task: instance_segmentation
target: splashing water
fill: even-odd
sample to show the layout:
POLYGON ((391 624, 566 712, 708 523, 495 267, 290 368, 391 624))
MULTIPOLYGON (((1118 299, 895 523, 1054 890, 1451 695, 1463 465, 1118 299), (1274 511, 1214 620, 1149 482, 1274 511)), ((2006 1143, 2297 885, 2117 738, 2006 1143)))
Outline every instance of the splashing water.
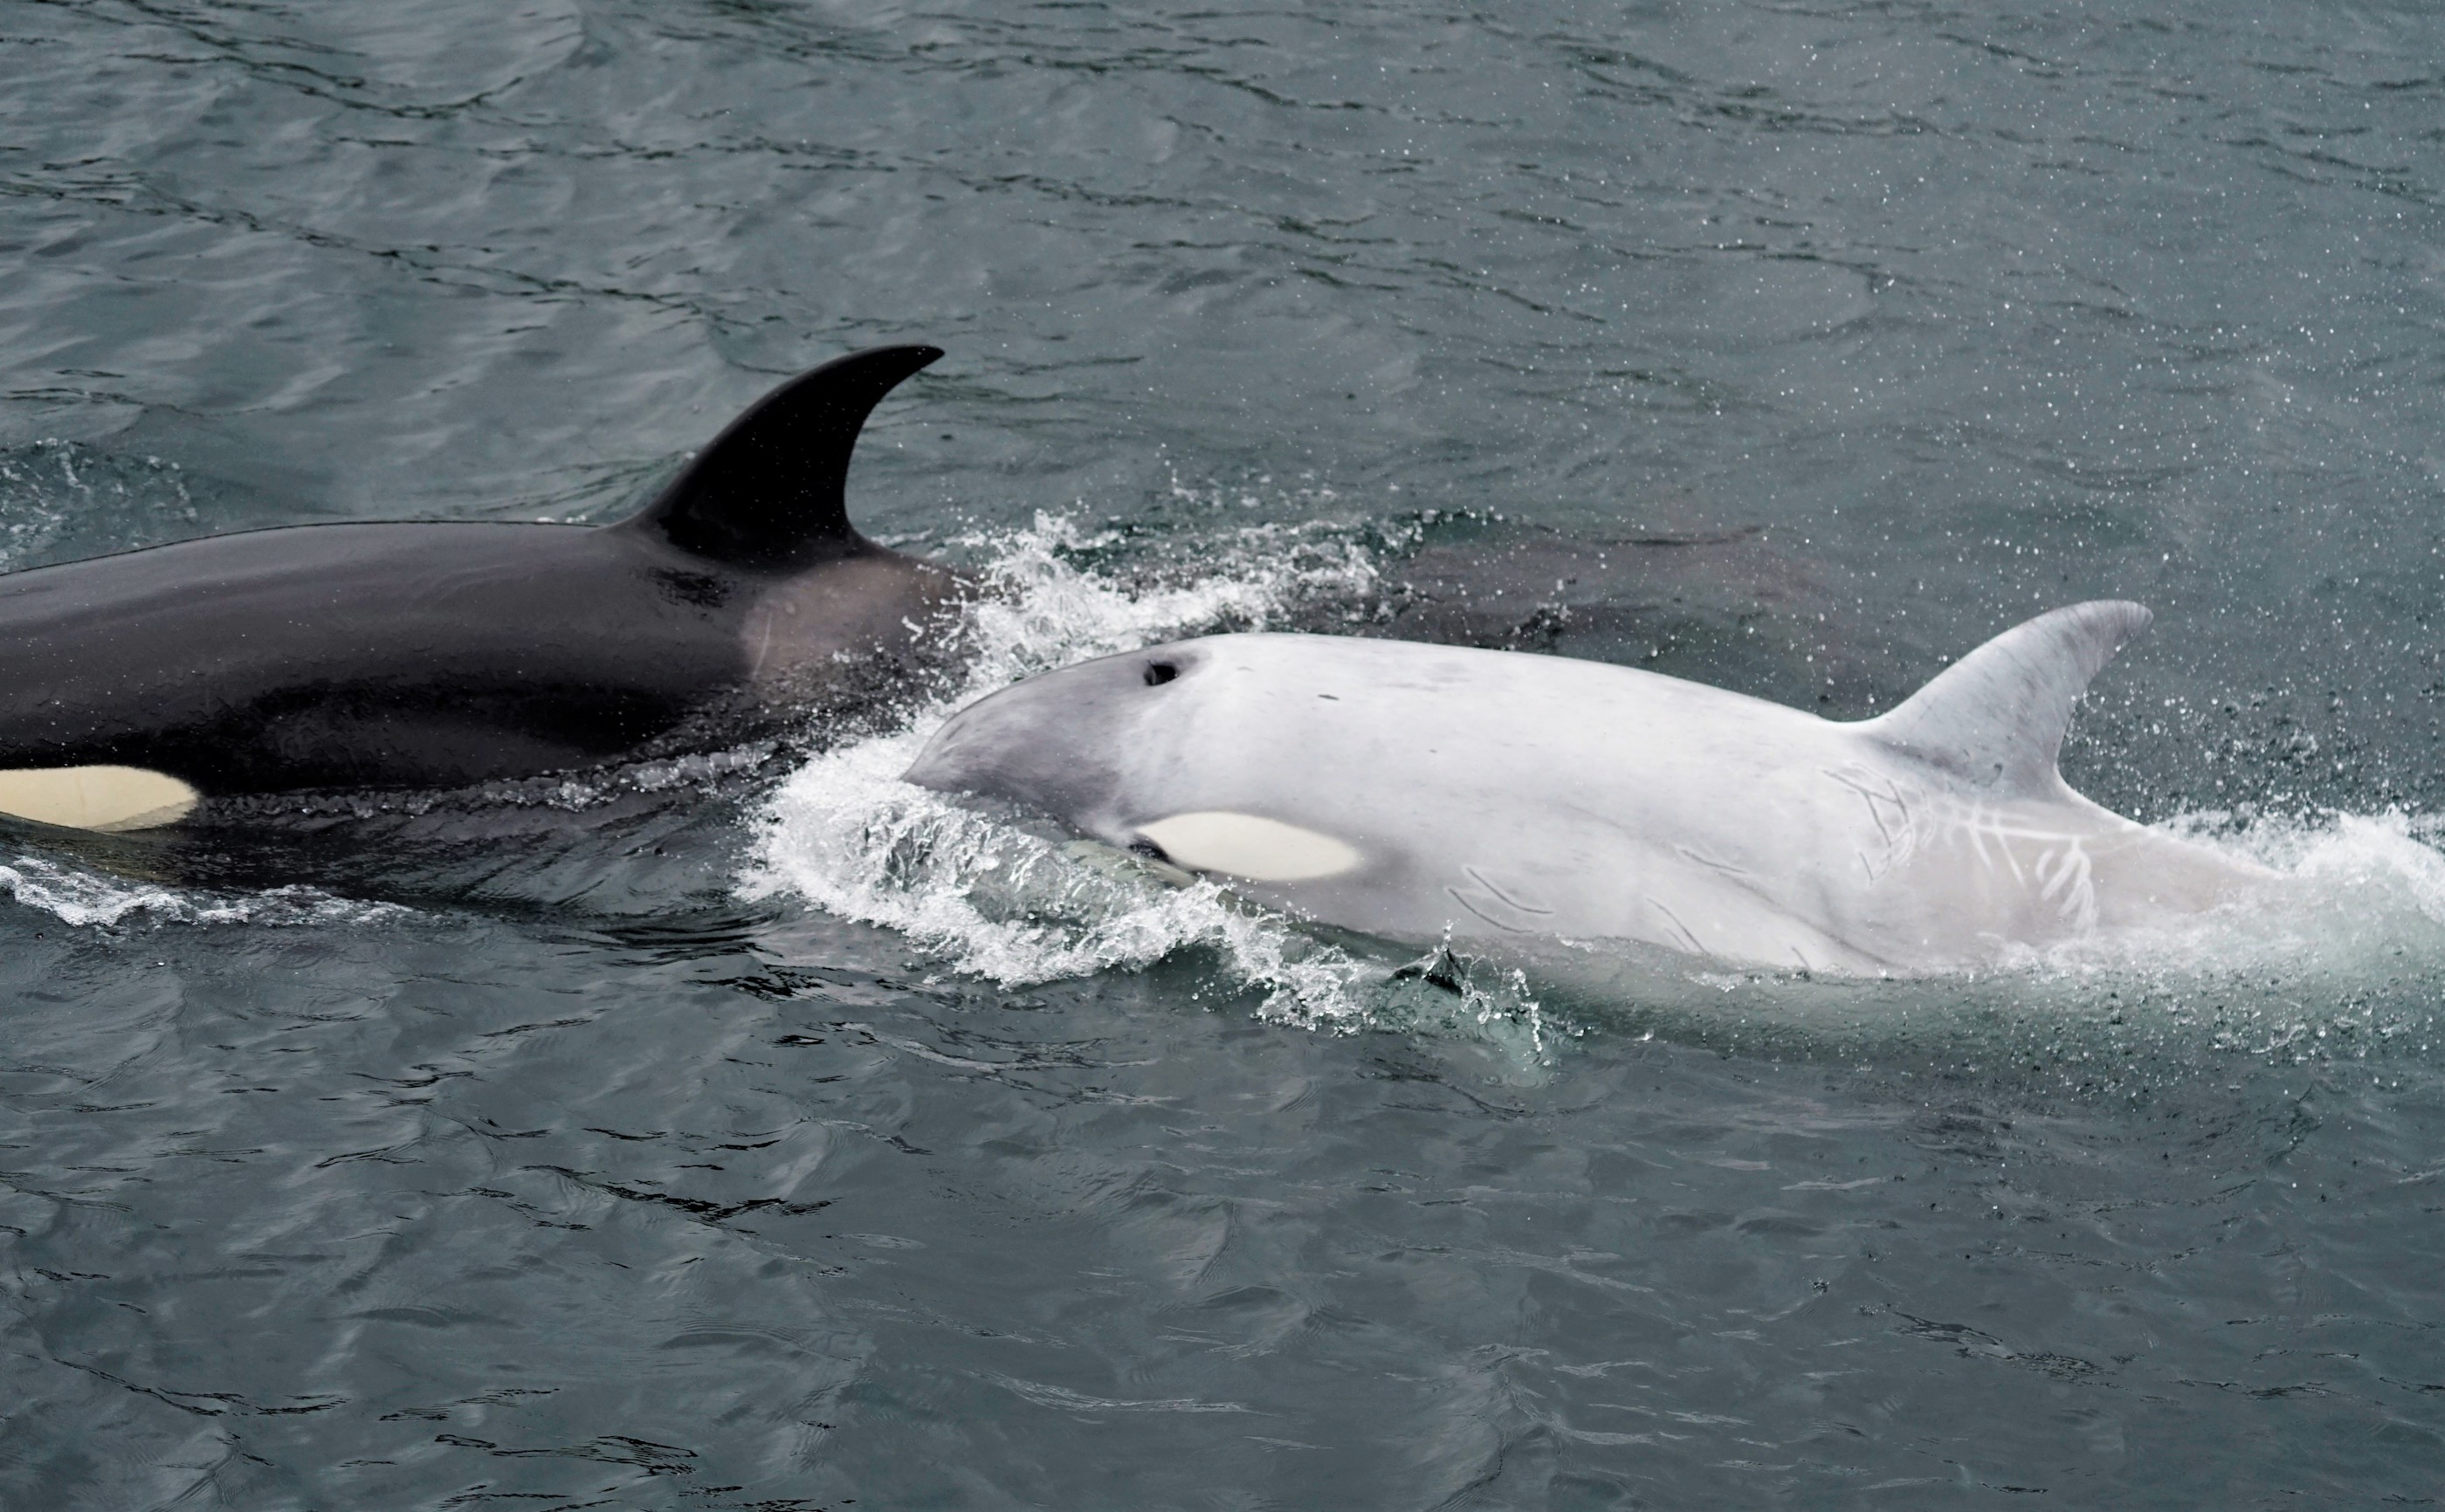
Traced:
POLYGON ((2333 811, 2312 815, 2237 815, 2203 811, 2177 816, 2159 828, 2274 871, 2278 885, 2214 911, 2158 929, 2102 936, 2025 951, 2005 962, 2016 973, 2072 977, 2115 973, 2202 977, 2244 971, 2279 972, 2290 979, 2346 980, 2407 959, 2445 968, 2445 857, 2435 846, 2438 823, 2397 811, 2366 816, 2333 811))
POLYGON ((1655 950, 1550 941, 1529 947, 1530 972, 1548 1009, 1583 1022, 1747 1055, 1799 1058, 2016 1084, 2020 1091, 2078 1095, 2141 1095, 2197 1076, 2215 1081, 2249 1064, 2276 1069, 2308 1065, 2387 1083, 2407 1064, 2435 1064, 2445 1046, 2445 858, 2431 842, 2439 826, 2413 815, 2328 813, 2310 817, 2193 813, 2165 828, 2277 870, 2281 883, 2259 896, 2156 932, 2116 934, 2024 952, 1995 967, 1912 978, 1831 978, 1703 965, 1655 950))
POLYGON ((1964 1025, 1980 1016, 2073 1019, 2093 1000, 2118 1029, 2143 1002, 2195 1044, 2199 1003, 2213 998, 2223 1041, 2254 1046, 2318 1036, 2304 1001, 2332 1002, 2348 1018, 2357 982, 2393 971, 2445 972, 2445 857, 2435 845, 2443 824, 2404 814, 2287 817, 2193 813, 2166 828, 2278 870, 2290 884, 2267 899, 2220 910, 2162 933, 2100 938, 2020 953, 1997 968, 1919 982, 1831 983, 1780 973, 1728 971, 1608 946, 1536 948, 1502 968, 1438 971, 1369 955, 1364 945, 1332 943, 1203 882, 1178 887, 1108 848, 1029 832, 897 780, 950 711, 1038 671, 1218 628, 1264 628, 1324 606, 1362 603, 1378 586, 1374 557, 1344 529, 1248 530, 1200 557, 1204 575, 1135 585, 1078 562, 1113 548, 1113 534, 1085 535, 1064 519, 1040 516, 1032 530, 967 539, 1000 592, 975 610, 976 657, 961 688, 919 712, 904 731, 822 755, 794 775, 771 801, 746 889, 754 896, 790 890, 834 914, 900 930, 949 969, 1014 986, 1150 965, 1181 952, 1212 952, 1230 983, 1261 992, 1266 1016, 1321 1029, 1378 1028, 1516 1037, 1529 1059, 1543 1057, 1563 1022, 1531 994, 1529 976, 1601 1019, 1626 1005, 1653 1023, 1701 1014, 1720 1028, 1727 994, 1788 1027, 1853 1041, 1859 1027, 1905 1017, 1964 1025))
POLYGON ((942 713, 1036 673, 1171 639, 1225 629, 1266 629, 1295 611, 1331 603, 1358 603, 1376 588, 1380 577, 1372 554, 1354 532, 1346 528, 1256 526, 1230 532, 1200 553, 1200 569, 1193 576, 1153 568, 1137 584, 1079 566, 1080 561, 1119 555, 1129 543, 1121 532, 1083 532, 1068 518, 1038 513, 1032 529, 967 534, 949 544, 980 554, 993 590, 971 610, 975 653, 966 681, 942 713))
POLYGON ((1211 951, 1232 987, 1260 992, 1264 1017, 1329 1031, 1435 1024, 1510 1043, 1529 1062, 1544 1055, 1552 1032, 1517 974, 1484 987, 1465 967, 1421 988, 1424 974, 1319 939, 1205 881, 1178 886, 1110 848, 1048 838, 1008 826, 898 780, 933 733, 957 707, 1037 672, 1181 637, 1229 628, 1263 629, 1320 606, 1359 603, 1378 583, 1372 555, 1348 529, 1256 527, 1224 536, 1195 579, 1130 583, 1076 566, 1077 559, 1119 545, 1117 534, 1082 534, 1069 520, 1039 514, 1033 529, 968 539, 996 590, 972 610, 973 661, 959 689, 918 712, 904 731, 820 755, 793 776, 772 800, 745 890, 752 897, 790 890, 834 914, 900 930, 952 969, 1012 986, 1145 967, 1185 951, 1211 951))

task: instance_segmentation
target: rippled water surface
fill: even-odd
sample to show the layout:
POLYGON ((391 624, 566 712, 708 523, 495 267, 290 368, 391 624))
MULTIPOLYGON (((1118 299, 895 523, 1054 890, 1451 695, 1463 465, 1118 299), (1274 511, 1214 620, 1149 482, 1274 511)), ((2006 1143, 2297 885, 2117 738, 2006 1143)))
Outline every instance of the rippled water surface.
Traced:
POLYGON ((0 1503, 11 1508, 1661 1506, 2398 1504, 2445 1497, 2445 15, 2423 4, 943 5, 451 0, 413 5, 0 0, 0 569, 263 524, 397 517, 614 519, 776 378, 862 344, 927 339, 949 350, 875 417, 850 491, 870 532, 999 579, 967 683, 916 694, 883 733, 434 799, 340 794, 281 831, 91 840, 0 831, 0 1503), (1969 980, 1810 982, 1633 957, 1445 962, 1290 924, 933 803, 891 779, 951 703, 1033 669, 1186 633, 1255 625, 1412 636, 1628 662, 1855 718, 2037 607, 2105 594, 2158 611, 2084 707, 2065 765, 2084 792, 2300 874, 2298 908, 1969 980))

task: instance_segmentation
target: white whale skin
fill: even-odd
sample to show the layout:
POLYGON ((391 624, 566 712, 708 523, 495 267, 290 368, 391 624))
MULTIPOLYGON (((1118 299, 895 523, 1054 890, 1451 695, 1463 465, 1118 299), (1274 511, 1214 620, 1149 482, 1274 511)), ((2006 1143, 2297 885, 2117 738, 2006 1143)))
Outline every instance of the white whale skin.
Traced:
POLYGON ((1399 940, 1526 936, 1629 940, 1743 965, 1859 974, 1954 969, 2101 933, 2158 926, 2242 897, 2273 874, 2119 817, 2068 789, 2055 764, 2072 707, 2091 677, 2150 617, 2138 605, 2099 601, 2052 611, 1991 640, 1884 717, 1850 724, 1671 677, 1581 660, 1374 640, 1260 633, 1212 636, 1083 663, 1020 682, 968 706, 941 728, 907 774, 907 781, 1034 806, 1089 837, 1213 875, 1255 901, 1334 925, 1399 940))

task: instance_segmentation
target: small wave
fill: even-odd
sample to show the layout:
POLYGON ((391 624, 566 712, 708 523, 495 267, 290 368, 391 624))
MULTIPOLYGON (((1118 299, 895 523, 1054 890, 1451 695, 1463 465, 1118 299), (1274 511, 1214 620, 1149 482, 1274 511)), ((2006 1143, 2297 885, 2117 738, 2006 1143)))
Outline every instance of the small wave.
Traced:
POLYGON ((765 739, 716 750, 605 766, 577 772, 492 779, 466 787, 389 790, 363 789, 207 797, 196 819, 197 824, 225 827, 334 820, 420 819, 434 815, 490 814, 540 810, 574 814, 603 809, 625 798, 686 791, 706 798, 720 795, 761 775, 781 752, 778 743, 765 739))
POLYGON ((46 439, 0 451, 0 572, 94 555, 202 533, 201 514, 187 475, 175 463, 158 457, 121 455, 65 440, 46 439))
POLYGON ((101 876, 23 854, 10 864, 0 865, 0 885, 19 905, 47 911, 71 926, 108 928, 131 922, 215 925, 246 924, 266 926, 369 923, 408 913, 402 906, 348 900, 311 887, 294 885, 244 894, 195 891, 101 876))

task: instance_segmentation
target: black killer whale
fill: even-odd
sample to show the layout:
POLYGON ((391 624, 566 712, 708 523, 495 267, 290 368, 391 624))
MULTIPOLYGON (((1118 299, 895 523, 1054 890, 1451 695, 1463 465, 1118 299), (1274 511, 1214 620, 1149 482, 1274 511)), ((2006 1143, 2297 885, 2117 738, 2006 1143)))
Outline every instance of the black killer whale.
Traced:
POLYGON ((786 382, 744 411, 638 514, 607 526, 455 522, 326 524, 239 532, 0 575, 0 814, 90 831, 142 830, 180 821, 203 799, 302 791, 450 788, 706 748, 870 703, 938 656, 962 587, 950 571, 868 542, 849 523, 843 494, 852 448, 869 412, 892 387, 943 354, 931 345, 891 345, 855 352, 786 382))

